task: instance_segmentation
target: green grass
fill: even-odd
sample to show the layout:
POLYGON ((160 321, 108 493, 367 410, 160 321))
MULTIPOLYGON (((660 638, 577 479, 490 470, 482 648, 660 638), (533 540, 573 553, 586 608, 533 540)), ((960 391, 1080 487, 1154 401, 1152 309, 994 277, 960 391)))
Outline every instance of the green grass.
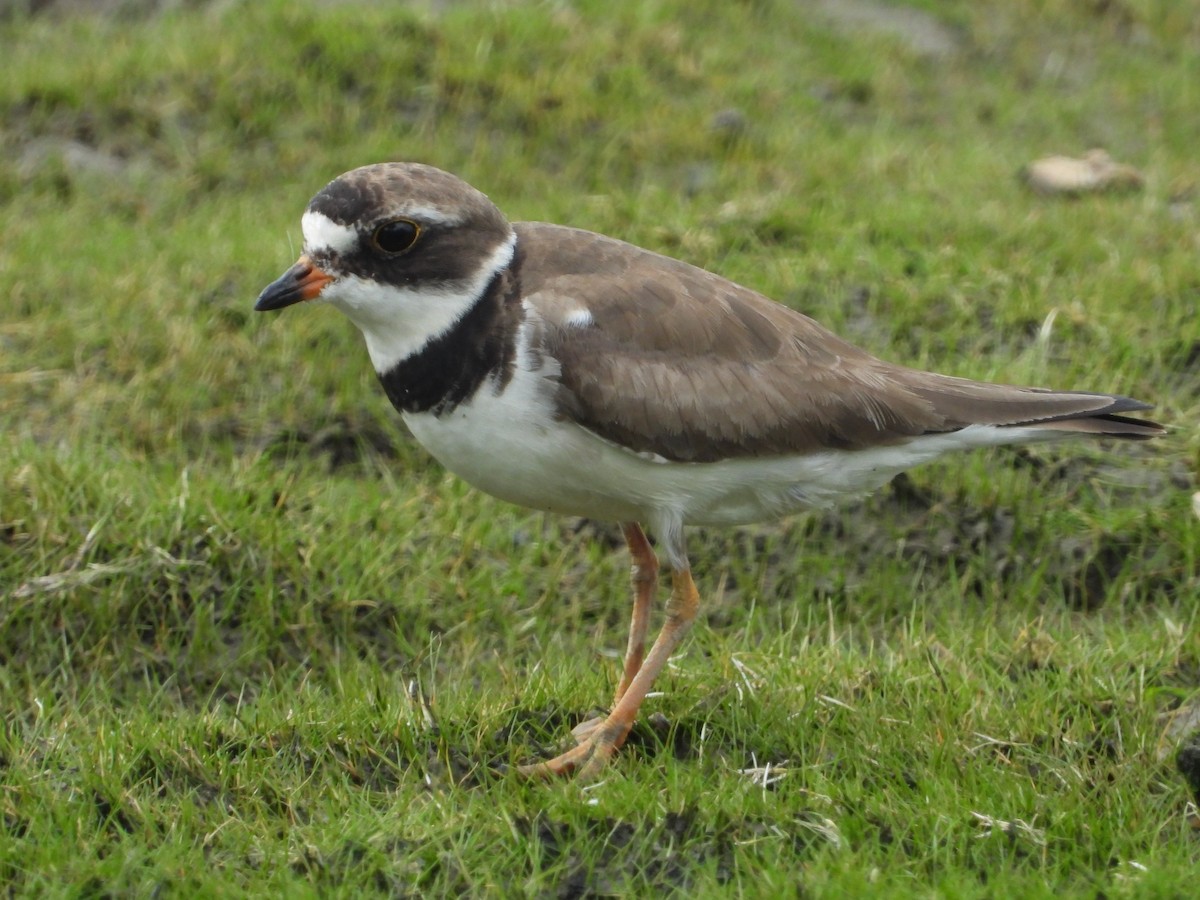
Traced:
POLYGON ((1185 4, 924 3, 955 35, 957 53, 931 59, 884 34, 843 32, 799 3, 606 3, 573 4, 450 4, 440 13, 339 4, 233 3, 144 17, 9 17, 0 103, 0 884, 19 896, 593 895, 1188 896, 1200 853, 1169 715, 1194 703, 1200 677, 1200 524, 1190 506, 1200 454, 1197 345, 1200 34, 1185 4), (388 158, 425 160, 464 176, 511 214, 601 230, 708 266, 810 313, 885 358, 975 377, 1119 392, 1154 400, 1173 434, 1150 445, 1041 447, 950 459, 846 509, 743 530, 693 532, 690 543, 705 619, 659 682, 628 745, 599 786, 521 783, 503 768, 551 753, 612 693, 628 617, 627 561, 611 526, 538 516, 477 494, 436 466, 401 430, 350 324, 328 308, 254 317, 252 299, 298 253, 298 217, 309 196, 344 169, 388 158), (1147 175, 1143 193, 1057 201, 1026 194, 1014 175, 1032 157, 1100 145, 1147 175), (738 109, 742 130, 714 128, 715 115, 738 109))

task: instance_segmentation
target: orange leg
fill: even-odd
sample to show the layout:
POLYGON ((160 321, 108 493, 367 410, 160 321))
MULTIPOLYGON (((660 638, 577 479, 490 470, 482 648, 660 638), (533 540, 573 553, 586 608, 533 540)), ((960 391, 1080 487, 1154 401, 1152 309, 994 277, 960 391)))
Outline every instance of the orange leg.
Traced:
POLYGON ((672 590, 666 611, 666 622, 641 666, 608 717, 591 732, 579 745, 551 760, 519 768, 522 775, 533 777, 550 777, 574 773, 582 780, 590 780, 599 775, 607 761, 623 743, 628 735, 640 706, 655 679, 693 623, 699 609, 699 596, 687 568, 672 571, 672 590))
POLYGON ((621 527, 632 557, 631 576, 634 599, 623 674, 614 698, 614 705, 620 701, 641 668, 644 656, 651 601, 657 589, 658 575, 658 561, 641 527, 636 523, 627 523, 621 527))
MULTIPOLYGON (((634 598, 623 673, 613 701, 614 706, 620 701, 640 669, 644 658, 646 635, 648 630, 651 601, 657 590, 658 576, 658 560, 642 528, 636 523, 625 523, 621 528, 631 555, 631 579, 634 598)), ((583 743, 605 719, 598 717, 580 723, 571 731, 579 743, 583 743)))

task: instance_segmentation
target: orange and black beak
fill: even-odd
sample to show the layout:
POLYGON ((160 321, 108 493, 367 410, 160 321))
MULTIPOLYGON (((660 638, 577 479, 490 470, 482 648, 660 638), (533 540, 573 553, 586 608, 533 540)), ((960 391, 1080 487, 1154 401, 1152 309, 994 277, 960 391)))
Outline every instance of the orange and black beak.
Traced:
POLYGON ((326 285, 333 281, 332 277, 312 263, 308 256, 304 255, 288 270, 261 292, 254 307, 255 311, 267 311, 281 309, 299 302, 317 298, 326 285))

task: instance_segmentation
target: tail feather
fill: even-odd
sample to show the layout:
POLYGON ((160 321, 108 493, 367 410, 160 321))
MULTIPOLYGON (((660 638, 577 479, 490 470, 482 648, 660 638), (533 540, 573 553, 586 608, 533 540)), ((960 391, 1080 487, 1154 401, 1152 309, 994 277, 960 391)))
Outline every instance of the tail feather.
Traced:
POLYGON ((1142 440, 1160 436, 1166 433, 1165 427, 1153 421, 1112 414, 1104 414, 1084 417, 1058 419, 1042 422, 1023 423, 1027 426, 1042 428, 1046 430, 1108 436, 1126 439, 1142 440))
POLYGON ((1055 432, 1086 434, 1131 439, 1146 439, 1165 434, 1165 427, 1151 420, 1135 418, 1122 414, 1152 409, 1152 405, 1125 396, 1086 392, 1059 391, 976 382, 971 380, 919 373, 923 376, 911 388, 935 406, 951 430, 976 425, 1035 428, 1055 432))

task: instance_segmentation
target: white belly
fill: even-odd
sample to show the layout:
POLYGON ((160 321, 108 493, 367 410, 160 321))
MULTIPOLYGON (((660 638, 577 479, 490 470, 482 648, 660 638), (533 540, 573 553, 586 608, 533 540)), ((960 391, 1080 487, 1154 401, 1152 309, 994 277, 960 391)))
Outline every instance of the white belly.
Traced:
POLYGON ((429 414, 410 414, 403 417, 416 438, 447 468, 481 490, 505 500, 536 509, 616 521, 637 520, 654 526, 743 524, 782 517, 807 506, 828 506, 844 496, 858 495, 881 486, 899 472, 956 449, 1007 443, 1046 435, 1033 429, 975 426, 949 434, 923 436, 901 444, 855 452, 829 451, 796 456, 729 460, 712 463, 677 463, 625 450, 568 421, 553 419, 543 375, 520 368, 505 391, 497 396, 487 383, 473 399, 439 418, 429 414))

